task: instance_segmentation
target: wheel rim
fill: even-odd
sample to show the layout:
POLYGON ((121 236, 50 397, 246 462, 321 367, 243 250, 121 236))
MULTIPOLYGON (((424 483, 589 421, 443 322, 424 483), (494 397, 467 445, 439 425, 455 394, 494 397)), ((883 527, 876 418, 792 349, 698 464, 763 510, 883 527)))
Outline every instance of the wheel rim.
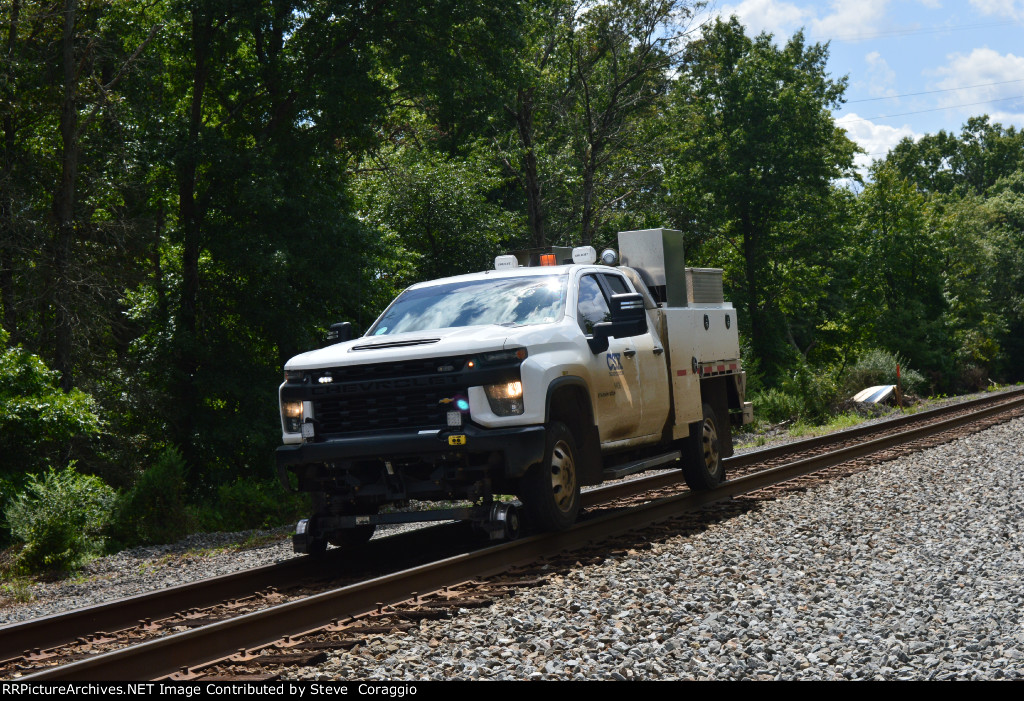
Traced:
POLYGON ((520 527, 518 511, 513 507, 506 512, 505 529, 506 537, 511 540, 518 538, 520 527))
POLYGON ((571 452, 568 445, 565 441, 558 441, 553 448, 551 463, 551 478, 552 492, 555 504, 561 512, 568 513, 572 508, 576 486, 575 466, 571 452))
POLYGON ((716 427, 712 420, 707 419, 703 422, 702 439, 702 446, 705 466, 709 474, 716 474, 720 465, 719 448, 719 444, 716 427))

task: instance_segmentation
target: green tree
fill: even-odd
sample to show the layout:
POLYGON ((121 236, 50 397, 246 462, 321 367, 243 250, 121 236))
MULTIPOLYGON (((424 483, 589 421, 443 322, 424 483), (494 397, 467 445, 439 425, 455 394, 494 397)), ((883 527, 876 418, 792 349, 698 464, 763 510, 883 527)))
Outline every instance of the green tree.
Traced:
POLYGON ((596 238, 607 238, 616 221, 628 228, 652 216, 651 205, 658 199, 648 195, 660 188, 660 130, 655 127, 689 21, 700 4, 682 0, 637 1, 541 0, 525 4, 520 32, 507 48, 507 66, 490 85, 496 91, 504 119, 495 119, 491 136, 496 155, 513 180, 526 213, 529 245, 540 248, 553 243, 590 243, 596 238))
POLYGON ((992 219, 990 244, 995 253, 991 268, 985 272, 992 294, 992 304, 1004 326, 998 342, 1002 351, 993 367, 998 377, 1005 381, 1019 381, 1024 379, 1024 169, 998 180, 989 191, 986 207, 992 219))
POLYGON ((855 248, 858 264, 853 302, 857 310, 857 321, 865 348, 880 346, 900 354, 919 370, 936 372, 948 377, 953 367, 943 318, 946 308, 943 292, 943 256, 935 235, 929 227, 926 199, 913 184, 888 165, 876 164, 871 173, 871 180, 859 198, 860 216, 855 248))
POLYGON ((987 115, 970 118, 964 125, 959 136, 942 130, 936 134, 926 135, 917 141, 905 137, 884 159, 896 168, 899 173, 913 182, 924 192, 947 194, 958 192, 982 195, 1000 179, 1024 168, 1024 132, 991 123, 987 115))
POLYGON ((401 247, 394 251, 411 256, 410 264, 415 273, 409 276, 408 283, 485 269, 491 266, 494 257, 514 234, 515 221, 509 213, 489 201, 489 195, 502 184, 493 167, 481 158, 454 158, 428 150, 399 147, 383 149, 372 162, 378 167, 369 170, 356 183, 363 221, 382 233, 385 238, 401 247))
POLYGON ((666 128, 672 130, 671 149, 665 154, 665 180, 673 223, 715 255, 702 258, 725 266, 727 283, 743 312, 742 319, 767 380, 772 381, 793 351, 786 314, 800 313, 799 290, 820 289, 825 270, 815 258, 838 245, 842 233, 827 225, 837 179, 851 176, 855 146, 835 124, 830 111, 841 103, 847 80, 833 80, 826 74, 827 46, 806 44, 800 32, 778 47, 768 33, 749 39, 736 17, 706 25, 700 38, 686 46, 682 69, 672 90, 666 128))
POLYGON ((941 280, 945 306, 943 321, 948 336, 949 350, 956 364, 956 376, 964 389, 975 390, 987 385, 990 372, 1002 353, 999 341, 1005 337, 1006 323, 1001 305, 994 303, 994 287, 999 283, 992 273, 998 267, 999 239, 993 215, 983 198, 971 195, 950 198, 942 196, 933 197, 929 207, 933 241, 941 256, 941 280))
POLYGON ((657 165, 662 139, 651 139, 653 131, 643 128, 659 115, 670 82, 669 73, 677 65, 687 23, 695 8, 677 0, 616 0, 591 4, 578 13, 562 58, 570 87, 561 103, 570 140, 576 177, 568 198, 573 204, 574 241, 587 246, 592 243, 597 229, 608 220, 611 211, 643 190, 658 186, 661 173, 657 165))

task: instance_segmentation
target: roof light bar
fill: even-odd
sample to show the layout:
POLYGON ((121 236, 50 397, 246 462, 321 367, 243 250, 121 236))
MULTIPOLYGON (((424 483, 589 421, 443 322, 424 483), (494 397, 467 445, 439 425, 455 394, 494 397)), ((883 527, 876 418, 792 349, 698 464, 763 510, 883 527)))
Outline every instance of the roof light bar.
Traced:
POLYGON ((591 246, 575 247, 572 252, 572 259, 575 264, 594 264, 597 260, 597 253, 595 248, 591 246))
POLYGON ((509 270, 519 268, 518 260, 515 255, 500 255, 495 258, 495 270, 509 270))

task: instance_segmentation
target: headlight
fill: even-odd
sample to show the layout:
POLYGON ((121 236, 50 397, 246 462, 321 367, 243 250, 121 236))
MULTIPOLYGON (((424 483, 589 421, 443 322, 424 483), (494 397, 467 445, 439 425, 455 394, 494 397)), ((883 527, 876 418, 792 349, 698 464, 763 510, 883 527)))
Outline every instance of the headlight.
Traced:
POLYGON ((522 382, 517 380, 497 384, 485 385, 484 389, 492 412, 499 416, 509 416, 523 414, 524 408, 522 382))
POLYGON ((282 402, 281 409, 285 427, 285 431, 289 433, 299 433, 301 430, 301 425, 303 417, 303 402, 299 401, 288 401, 282 402))
POLYGON ((477 360, 484 365, 492 365, 525 360, 528 356, 528 352, 526 348, 521 347, 488 353, 479 356, 477 360))

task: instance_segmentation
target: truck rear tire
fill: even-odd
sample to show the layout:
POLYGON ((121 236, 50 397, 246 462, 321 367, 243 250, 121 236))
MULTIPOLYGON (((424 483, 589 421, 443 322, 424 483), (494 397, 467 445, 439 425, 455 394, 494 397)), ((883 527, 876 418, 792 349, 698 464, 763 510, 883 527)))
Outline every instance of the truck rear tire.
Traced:
POLYGON ((578 466, 578 455, 575 438, 565 424, 553 420, 547 427, 545 456, 542 463, 534 465, 521 479, 519 492, 530 523, 542 531, 560 531, 569 529, 576 520, 581 506, 580 485, 577 472, 578 466))
POLYGON ((705 403, 702 407, 703 421, 691 425, 690 434, 686 440, 684 453, 683 470, 685 480, 690 489, 696 491, 703 491, 715 488, 724 480, 724 468, 716 413, 710 404, 705 403))

